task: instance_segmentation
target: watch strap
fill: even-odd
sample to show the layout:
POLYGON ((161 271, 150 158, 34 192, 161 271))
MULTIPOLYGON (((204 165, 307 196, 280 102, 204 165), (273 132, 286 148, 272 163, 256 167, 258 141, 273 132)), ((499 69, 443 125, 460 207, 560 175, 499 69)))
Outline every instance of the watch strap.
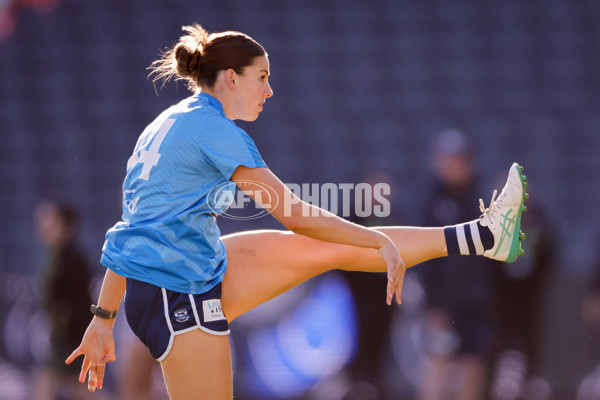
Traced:
POLYGON ((113 319, 117 316, 117 311, 111 311, 105 310, 101 308, 96 305, 92 304, 90 307, 90 310, 92 314, 100 318, 110 320, 108 319, 113 319))

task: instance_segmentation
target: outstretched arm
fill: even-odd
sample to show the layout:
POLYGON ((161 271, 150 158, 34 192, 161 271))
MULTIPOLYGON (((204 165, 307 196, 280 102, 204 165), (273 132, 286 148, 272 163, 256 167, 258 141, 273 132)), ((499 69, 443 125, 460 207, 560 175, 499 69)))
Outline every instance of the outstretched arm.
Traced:
MULTIPOLYGON (((80 383, 84 383, 86 376, 89 370, 88 389, 93 392, 97 388, 102 389, 105 367, 105 363, 116 360, 112 331, 115 319, 108 320, 94 316, 86 331, 79 347, 70 355, 66 361, 68 365, 81 355, 85 355, 79 378, 80 383)), ((119 306, 125 292, 126 278, 119 275, 108 269, 105 275, 97 305, 103 309, 111 311, 116 311, 119 306)))
POLYGON ((395 293, 398 304, 401 302, 401 293, 405 270, 405 265, 396 247, 391 239, 381 232, 358 225, 345 220, 327 211, 304 202, 295 195, 267 168, 248 168, 240 165, 235 171, 231 178, 243 190, 259 204, 272 214, 276 219, 292 232, 323 241, 340 244, 376 249, 387 264, 388 275, 387 296, 387 304, 390 306, 395 293), (270 198, 278 199, 277 204, 266 200, 270 198))

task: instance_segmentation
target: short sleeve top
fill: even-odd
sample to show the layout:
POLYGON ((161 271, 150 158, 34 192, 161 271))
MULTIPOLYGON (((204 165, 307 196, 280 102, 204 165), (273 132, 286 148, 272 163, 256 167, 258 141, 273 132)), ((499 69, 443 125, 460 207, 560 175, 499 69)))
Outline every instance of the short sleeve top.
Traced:
POLYGON ((182 293, 202 294, 222 281, 227 265, 226 253, 215 217, 229 206, 215 198, 214 192, 235 191, 235 185, 229 180, 236 168, 242 165, 250 168, 267 167, 252 139, 230 119, 226 118, 222 105, 216 98, 204 93, 200 93, 186 99, 164 111, 143 131, 127 164, 127 172, 123 184, 123 219, 107 232, 101 259, 102 264, 120 275, 182 293))

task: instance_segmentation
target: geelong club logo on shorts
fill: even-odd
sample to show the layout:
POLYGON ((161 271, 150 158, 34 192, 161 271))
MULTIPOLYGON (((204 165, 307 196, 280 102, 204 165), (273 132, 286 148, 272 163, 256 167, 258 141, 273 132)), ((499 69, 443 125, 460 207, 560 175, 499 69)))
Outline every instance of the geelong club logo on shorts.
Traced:
POLYGON ((204 317, 204 321, 207 322, 222 320, 226 319, 222 309, 221 303, 220 299, 211 299, 209 300, 205 300, 202 302, 204 317))
POLYGON ((177 322, 182 323, 186 322, 189 320, 190 316, 188 315, 188 311, 185 309, 180 309, 174 312, 174 316, 177 322))

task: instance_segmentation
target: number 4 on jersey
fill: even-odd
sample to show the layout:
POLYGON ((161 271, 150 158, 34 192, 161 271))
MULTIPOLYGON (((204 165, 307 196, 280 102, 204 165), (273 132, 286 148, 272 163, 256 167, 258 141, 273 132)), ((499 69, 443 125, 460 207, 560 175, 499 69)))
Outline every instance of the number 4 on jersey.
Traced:
POLYGON ((158 151, 166 135, 174 123, 176 119, 166 119, 155 134, 154 137, 147 138, 146 142, 140 149, 135 151, 128 161, 127 166, 127 171, 138 163, 143 163, 142 171, 140 174, 139 179, 148 180, 150 172, 153 166, 156 166, 160 158, 158 151))

